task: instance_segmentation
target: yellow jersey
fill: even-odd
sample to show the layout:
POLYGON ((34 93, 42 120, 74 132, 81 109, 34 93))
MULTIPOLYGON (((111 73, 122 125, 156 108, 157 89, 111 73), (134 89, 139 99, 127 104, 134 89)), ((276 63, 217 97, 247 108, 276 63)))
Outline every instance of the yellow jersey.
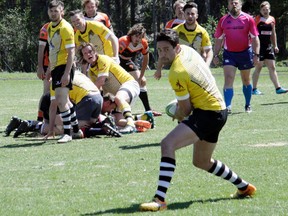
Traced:
POLYGON ((111 34, 113 34, 106 26, 101 23, 97 21, 86 21, 86 27, 85 32, 81 33, 78 29, 75 34, 75 42, 76 46, 80 46, 81 43, 86 42, 92 43, 95 47, 98 54, 104 54, 109 56, 112 57, 114 56, 113 49, 111 41, 107 39, 111 34))
MULTIPOLYGON (((85 75, 79 71, 75 71, 74 77, 72 82, 73 88, 73 89, 69 91, 69 97, 71 101, 75 104, 78 104, 83 98, 91 93, 99 93, 100 96, 100 92, 94 83, 85 75)), ((56 91, 52 90, 52 85, 50 85, 50 95, 51 99, 55 99, 55 92, 56 91)))
POLYGON ((89 68, 88 75, 94 84, 96 82, 97 78, 103 76, 107 77, 105 83, 102 87, 104 94, 109 93, 116 95, 117 92, 122 84, 128 81, 133 80, 134 80, 133 76, 128 73, 127 71, 114 61, 111 57, 104 55, 98 55, 98 57, 95 66, 89 68))
POLYGON ((49 56, 50 68, 52 70, 57 66, 61 65, 65 65, 67 62, 68 53, 66 49, 72 48, 75 47, 74 40, 74 31, 71 25, 64 19, 62 19, 57 26, 53 26, 51 21, 49 24, 47 29, 48 33, 49 52, 49 56))
POLYGON ((184 22, 183 24, 179 24, 179 25, 173 28, 178 33, 179 37, 179 43, 182 44, 189 46, 195 49, 198 53, 202 53, 203 51, 204 50, 213 48, 212 47, 212 46, 208 32, 201 26, 198 23, 196 26, 195 30, 190 30, 186 29, 185 24, 184 22))
POLYGON ((193 49, 185 45, 180 45, 181 50, 176 56, 170 68, 169 75, 168 75, 170 84, 174 91, 178 100, 184 100, 190 98, 191 103, 194 108, 198 108, 204 110, 210 110, 217 111, 226 109, 225 103, 221 94, 216 84, 216 82, 209 68, 201 56, 193 49))

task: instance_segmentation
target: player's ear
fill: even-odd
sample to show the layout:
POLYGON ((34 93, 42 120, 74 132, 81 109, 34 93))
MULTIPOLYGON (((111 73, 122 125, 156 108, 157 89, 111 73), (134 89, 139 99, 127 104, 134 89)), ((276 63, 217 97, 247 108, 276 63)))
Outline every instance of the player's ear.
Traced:
POLYGON ((178 43, 175 48, 176 53, 179 53, 181 49, 180 46, 180 44, 178 43))

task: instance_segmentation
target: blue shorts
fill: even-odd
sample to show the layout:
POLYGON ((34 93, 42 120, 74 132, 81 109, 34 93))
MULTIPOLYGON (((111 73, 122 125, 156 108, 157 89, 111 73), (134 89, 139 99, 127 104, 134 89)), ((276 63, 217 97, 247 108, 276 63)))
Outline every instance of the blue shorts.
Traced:
POLYGON ((241 52, 231 52, 224 49, 223 56, 223 66, 228 65, 234 66, 240 70, 246 70, 250 69, 254 67, 253 62, 253 54, 252 49, 250 46, 248 49, 241 52))
POLYGON ((211 111, 207 110, 195 109, 191 115, 189 116, 188 120, 184 120, 181 122, 185 124, 189 127, 194 131, 199 138, 201 140, 205 140, 205 141, 213 143, 217 143, 219 134, 221 130, 225 124, 227 120, 227 116, 228 114, 227 109, 219 111, 211 111))

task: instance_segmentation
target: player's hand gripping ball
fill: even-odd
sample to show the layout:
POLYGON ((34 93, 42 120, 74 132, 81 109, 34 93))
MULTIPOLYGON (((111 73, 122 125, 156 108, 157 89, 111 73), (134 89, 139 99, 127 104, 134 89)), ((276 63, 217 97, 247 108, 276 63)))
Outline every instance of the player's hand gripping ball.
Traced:
POLYGON ((167 104, 166 108, 165 109, 166 114, 171 117, 173 118, 176 112, 177 107, 178 103, 177 99, 175 99, 173 100, 167 104))

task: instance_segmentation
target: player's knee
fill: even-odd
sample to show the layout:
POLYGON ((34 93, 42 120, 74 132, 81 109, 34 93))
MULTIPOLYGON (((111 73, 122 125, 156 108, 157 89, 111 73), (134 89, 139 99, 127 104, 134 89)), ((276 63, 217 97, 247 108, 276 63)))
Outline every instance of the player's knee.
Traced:
POLYGON ((162 154, 167 155, 165 154, 170 155, 172 151, 173 153, 175 150, 175 149, 174 145, 170 142, 169 141, 167 138, 165 138, 161 141, 160 146, 161 144, 161 150, 162 154))
POLYGON ((276 69, 277 68, 273 65, 269 67, 270 74, 271 73, 275 73, 276 69))
POLYGON ((146 89, 146 83, 147 85, 146 79, 142 79, 141 81, 141 85, 140 88, 142 89, 146 89))

